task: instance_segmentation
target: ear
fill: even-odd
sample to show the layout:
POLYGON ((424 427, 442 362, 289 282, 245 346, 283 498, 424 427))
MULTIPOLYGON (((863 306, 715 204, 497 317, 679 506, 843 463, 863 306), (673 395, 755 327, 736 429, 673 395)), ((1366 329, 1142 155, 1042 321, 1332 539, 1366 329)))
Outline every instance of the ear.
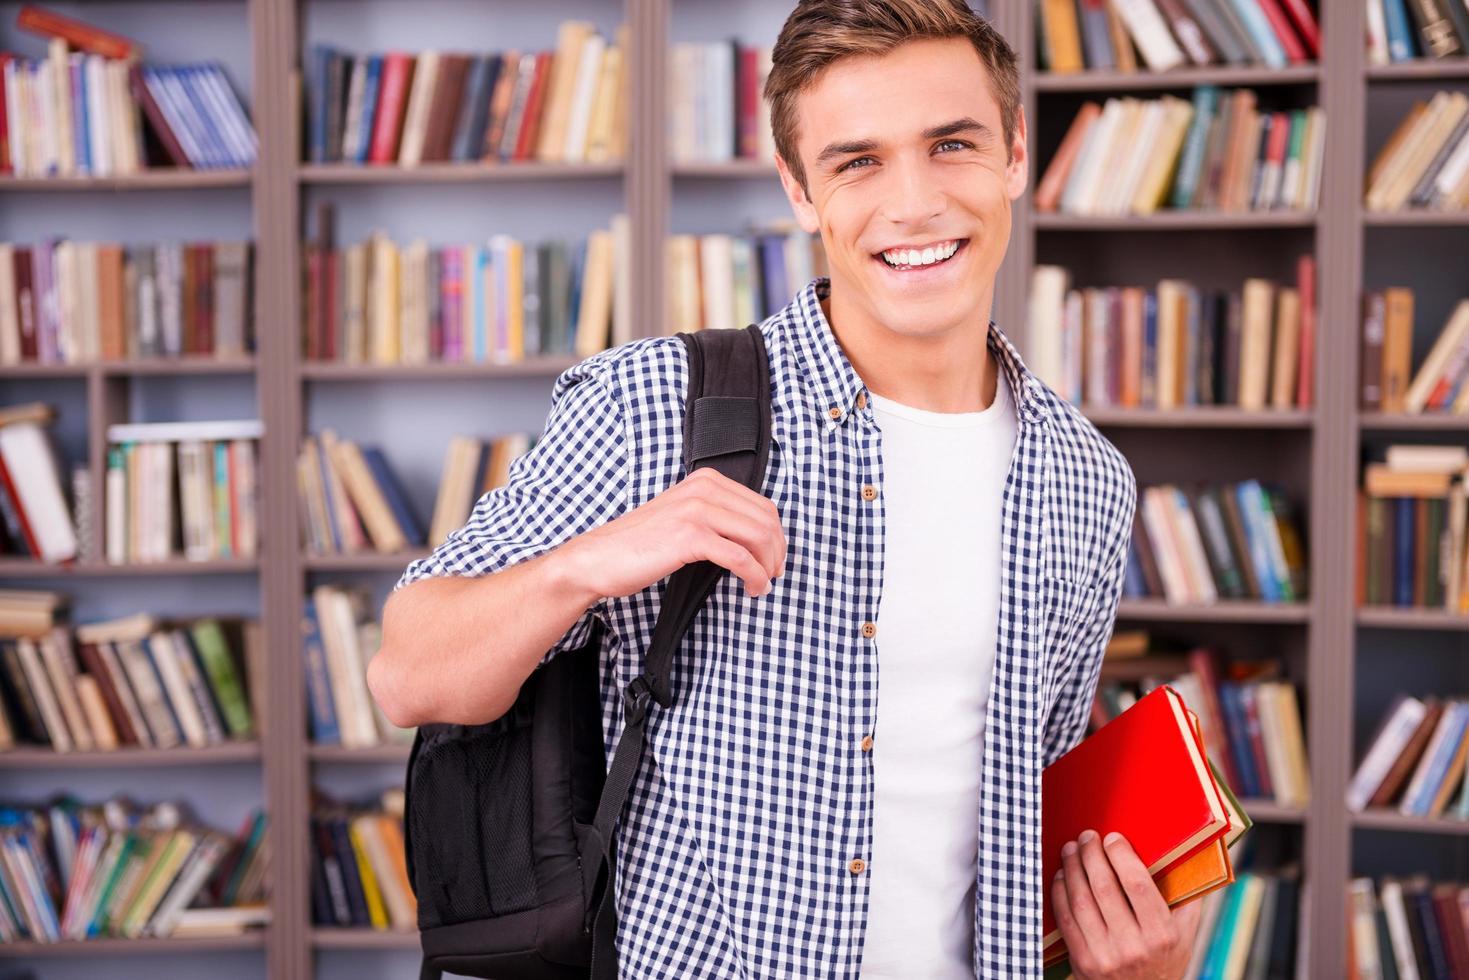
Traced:
POLYGON ((1010 149, 1010 160, 1006 169, 1006 187, 1007 195, 1012 201, 1017 199, 1025 192, 1028 182, 1028 144, 1027 129, 1024 109, 1022 105, 1018 109, 1015 130, 1010 149))
POLYGON ((777 170, 785 193, 790 203, 799 226, 809 234, 819 234, 820 228, 819 219, 815 208, 808 198, 800 184, 791 173, 782 156, 777 152, 775 159, 777 170))

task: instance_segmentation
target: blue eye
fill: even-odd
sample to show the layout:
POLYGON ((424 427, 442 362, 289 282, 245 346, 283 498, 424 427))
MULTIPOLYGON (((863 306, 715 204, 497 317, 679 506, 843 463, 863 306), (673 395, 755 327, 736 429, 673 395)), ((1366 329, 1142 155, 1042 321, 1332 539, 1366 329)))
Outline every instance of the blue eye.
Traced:
POLYGON ((840 173, 852 167, 856 164, 864 160, 872 160, 873 158, 866 156, 860 157, 846 163, 839 167, 836 172, 840 173))
POLYGON ((956 139, 943 140, 939 145, 942 146, 951 144, 956 145, 962 148, 968 148, 972 145, 965 141, 956 139))

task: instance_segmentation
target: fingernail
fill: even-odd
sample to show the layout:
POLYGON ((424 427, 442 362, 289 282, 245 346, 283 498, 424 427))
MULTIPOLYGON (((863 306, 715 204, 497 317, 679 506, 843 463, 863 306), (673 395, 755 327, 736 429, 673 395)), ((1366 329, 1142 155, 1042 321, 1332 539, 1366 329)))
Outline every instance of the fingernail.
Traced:
POLYGON ((1109 846, 1123 840, 1123 835, 1115 831, 1108 834, 1104 839, 1104 844, 1109 846))
POLYGON ((1070 841, 1064 844, 1061 852, 1064 857, 1068 857, 1076 853, 1077 849, 1077 843, 1074 841, 1070 841))
POLYGON ((1088 829, 1082 832, 1077 841, 1082 844, 1088 843, 1094 839, 1097 836, 1094 830, 1088 829))
POLYGON ((1064 869, 1058 869, 1053 879, 1053 880, 1058 881, 1062 880, 1064 876, 1064 869))

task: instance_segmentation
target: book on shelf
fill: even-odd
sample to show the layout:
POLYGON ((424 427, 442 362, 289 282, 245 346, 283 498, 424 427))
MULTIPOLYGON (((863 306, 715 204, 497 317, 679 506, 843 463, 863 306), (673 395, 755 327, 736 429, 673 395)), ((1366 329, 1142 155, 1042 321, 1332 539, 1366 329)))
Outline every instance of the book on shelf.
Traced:
POLYGON ((1469 612, 1469 552, 1466 546, 1466 526, 1469 522, 1469 453, 1461 446, 1389 445, 1381 460, 1368 460, 1364 465, 1362 486, 1357 491, 1355 522, 1356 604, 1439 610, 1461 614, 1469 612))
POLYGON ((1364 294, 1360 384, 1360 400, 1362 409, 1409 414, 1469 415, 1469 331, 1469 299, 1459 300, 1415 373, 1411 373, 1415 297, 1412 289, 1396 287, 1364 294))
POLYGON ((31 245, 0 243, 0 364, 58 364, 185 356, 243 357, 254 349, 250 242, 236 241, 129 244, 52 239, 31 245))
POLYGON ((309 162, 412 166, 437 162, 500 162, 609 163, 626 158, 630 73, 625 61, 629 41, 626 26, 618 27, 610 41, 588 21, 570 20, 560 23, 554 50, 510 49, 483 53, 440 50, 352 54, 323 43, 311 45, 308 61, 306 154, 309 162))
POLYGON ((737 328, 762 321, 782 308, 812 278, 828 275, 827 259, 819 235, 811 235, 785 220, 767 223, 740 234, 670 234, 665 244, 667 315, 672 331, 737 328))
POLYGON ((65 593, 43 590, 21 589, 0 589, 0 636, 42 635, 55 625, 71 602, 65 593))
POLYGON ((318 926, 370 928, 376 930, 416 931, 417 927, 417 903, 407 872, 403 827, 404 795, 400 787, 384 791, 377 800, 366 804, 337 802, 318 790, 314 794, 311 819, 311 894, 313 923, 318 926))
POLYGON ((1212 603, 1222 600, 1251 600, 1272 603, 1299 603, 1307 599, 1307 563, 1297 509, 1281 487, 1252 479, 1229 484, 1157 485, 1141 489, 1129 550, 1123 592, 1126 598, 1161 597, 1171 604, 1212 603))
POLYGON ((1453 211, 1469 207, 1469 97, 1461 92, 1439 90, 1426 101, 1417 100, 1373 158, 1366 177, 1364 203, 1370 212, 1392 212, 1408 210, 1453 211))
POLYGON ((1408 875, 1388 875, 1375 879, 1365 876, 1351 878, 1347 886, 1347 968, 1354 977, 1399 977, 1404 978, 1456 976, 1469 971, 1469 928, 1464 917, 1464 909, 1469 908, 1469 887, 1460 882, 1433 881, 1427 874, 1415 873, 1408 875))
MULTIPOLYGON (((268 854, 263 810, 250 814, 235 837, 201 824, 176 802, 138 806, 119 796, 99 804, 84 804, 67 794, 39 807, 0 807, 0 937, 5 943, 25 939, 45 943, 103 938, 166 937, 198 933, 200 918, 189 911, 209 907, 265 907, 268 854)), ((262 922, 259 912, 241 920, 262 922)))
POLYGON ((1086 70, 1165 71, 1182 66, 1253 65, 1277 68, 1314 61, 1320 57, 1321 33, 1317 13, 1306 0, 1043 0, 1036 4, 1038 53, 1041 70, 1062 75, 1086 70))
POLYGON ((1317 333, 1316 265, 1311 255, 1298 258, 1294 285, 1257 277, 1246 278, 1241 291, 1205 290, 1186 280, 1167 278, 1151 289, 1140 286, 1076 287, 1067 268, 1042 263, 1033 270, 1029 308, 1028 343, 1033 371, 1073 404, 1098 407, 1175 409, 1198 406, 1232 406, 1255 411, 1311 408, 1314 399, 1312 371, 1317 333))
POLYGON ((445 456, 432 515, 428 542, 431 547, 438 547, 457 529, 466 524, 477 501, 485 494, 508 483, 512 464, 536 445, 541 437, 525 433, 510 433, 487 440, 459 434, 452 438, 445 456))
POLYGON ((302 625, 303 655, 308 701, 308 728, 313 744, 358 748, 411 743, 415 730, 392 725, 371 696, 366 685, 366 667, 381 646, 381 624, 373 615, 372 599, 364 590, 345 586, 319 585, 306 598, 302 625))
POLYGON ((1096 730, 1163 683, 1173 687, 1200 716, 1208 756, 1230 784, 1246 798, 1271 800, 1283 807, 1304 808, 1310 800, 1310 781, 1300 704, 1295 684, 1280 676, 1279 660, 1226 660, 1216 651, 1206 647, 1192 647, 1182 651, 1161 651, 1133 658, 1116 659, 1109 648, 1092 706, 1090 728, 1096 730))
POLYGON ((259 538, 257 449, 255 443, 264 432, 258 419, 189 422, 113 424, 107 428, 108 445, 104 495, 105 507, 106 560, 112 564, 144 563, 183 558, 190 561, 256 557, 259 538))
POLYGON ((426 545, 424 527, 397 476, 380 449, 340 437, 330 428, 304 437, 297 461, 297 488, 304 547, 311 554, 354 554, 372 550, 389 555, 426 545))
POLYGON ((1469 818, 1469 783, 1465 780, 1469 751, 1469 700, 1427 696, 1420 698, 1400 693, 1388 705, 1348 786, 1347 807, 1357 813, 1369 807, 1392 807, 1405 816, 1469 818))
POLYGON ((258 623, 210 618, 164 624, 141 612, 122 619, 74 626, 54 625, 42 631, 0 638, 0 749, 24 745, 47 746, 59 752, 149 748, 202 747, 252 739, 256 735, 249 679, 258 675, 261 637, 258 623))
POLYGON ((1367 58, 1369 65, 1384 65, 1418 59, 1456 58, 1469 54, 1469 8, 1450 0, 1365 0, 1367 58))
POLYGON ((1318 202, 1325 143, 1325 116, 1319 106, 1272 109, 1257 106, 1257 93, 1247 88, 1223 90, 1214 85, 1195 86, 1191 101, 1168 95, 1151 99, 1123 96, 1082 103, 1041 177, 1033 201, 1036 212, 1084 215, 1149 215, 1163 210, 1266 211, 1279 210, 1312 211, 1318 202))
MULTIPOLYGON (((79 543, 81 535, 65 487, 72 481, 64 475, 64 464, 49 425, 55 418, 55 410, 48 404, 37 402, 0 408, 0 553, 31 558, 47 563, 71 563, 80 556, 79 543)), ((76 517, 85 519, 79 511, 76 517)))
POLYGON ((773 165, 775 152, 768 104, 762 95, 771 66, 772 47, 745 45, 734 39, 715 42, 676 42, 669 51, 668 120, 668 149, 674 164, 742 160, 758 160, 773 165))
POLYGON ((306 359, 353 364, 516 363, 530 357, 572 354, 584 358, 633 338, 631 318, 631 227, 626 214, 613 215, 609 228, 593 230, 585 240, 526 243, 499 232, 482 242, 431 246, 420 237, 401 247, 381 231, 342 250, 335 245, 335 210, 324 201, 317 209, 317 235, 305 244, 302 353, 306 359))

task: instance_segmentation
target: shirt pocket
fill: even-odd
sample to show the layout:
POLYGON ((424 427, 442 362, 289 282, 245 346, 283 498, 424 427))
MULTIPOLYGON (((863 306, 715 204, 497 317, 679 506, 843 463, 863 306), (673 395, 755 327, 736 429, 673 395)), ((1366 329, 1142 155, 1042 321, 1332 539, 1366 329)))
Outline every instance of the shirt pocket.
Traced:
POLYGON ((1096 612, 1101 593, 1093 586, 1055 576, 1047 576, 1042 581, 1039 621, 1040 656, 1045 684, 1045 703, 1048 711, 1060 692, 1060 684, 1072 671, 1083 652, 1082 641, 1096 612))

